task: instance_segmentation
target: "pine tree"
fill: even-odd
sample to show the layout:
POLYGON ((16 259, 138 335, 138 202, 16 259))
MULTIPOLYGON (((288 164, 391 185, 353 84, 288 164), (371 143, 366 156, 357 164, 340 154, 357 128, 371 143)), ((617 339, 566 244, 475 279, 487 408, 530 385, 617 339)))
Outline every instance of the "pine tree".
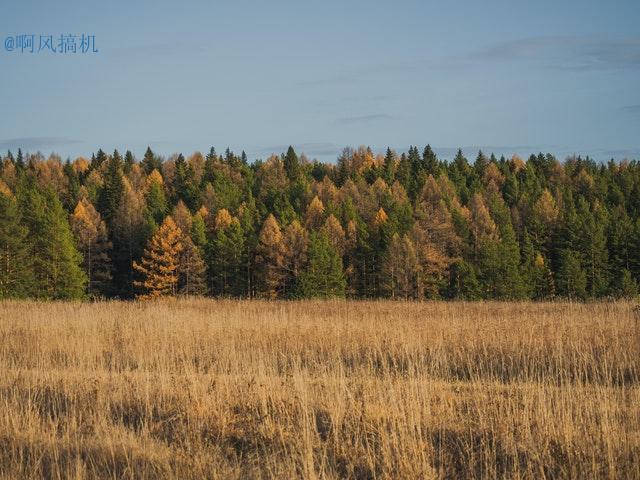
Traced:
POLYGON ((382 177, 388 185, 392 185, 395 180, 395 155, 390 148, 387 148, 386 154, 384 158, 383 165, 383 173, 382 177))
POLYGON ((283 160, 284 160, 284 168, 287 176, 290 182, 295 181, 299 177, 300 173, 300 165, 298 157, 295 151, 292 146, 289 146, 283 160))
POLYGON ((215 295, 230 296, 241 296, 245 290, 243 271, 246 263, 245 256, 245 240, 241 224, 238 218, 232 217, 226 209, 221 209, 216 215, 214 231, 208 249, 208 255, 209 273, 211 293, 215 295))
POLYGON ((153 170, 157 170, 158 172, 162 172, 162 163, 158 157, 154 154, 152 150, 148 147, 145 153, 142 161, 141 166, 146 174, 149 175, 153 170))
POLYGON ((135 159, 131 151, 127 150, 125 154, 123 170, 125 174, 129 174, 132 170, 132 169, 135 164, 135 159))
POLYGON ((19 189, 18 199, 20 212, 24 223, 29 231, 29 253, 33 261, 34 280, 32 287, 35 296, 47 299, 71 299, 83 297, 87 279, 80 266, 82 259, 81 254, 77 251, 66 213, 55 192, 51 188, 46 189, 41 193, 32 179, 28 179, 19 189))
POLYGON ((192 167, 186 163, 184 157, 181 153, 176 160, 175 165, 175 173, 172 184, 173 196, 173 202, 176 203, 180 200, 184 201, 191 211, 196 209, 199 201, 199 192, 194 177, 194 172, 192 167))
POLYGON ((451 266, 451 271, 448 291, 450 298, 462 300, 477 300, 482 298, 482 288, 476 274, 474 266, 462 259, 460 259, 451 266))
POLYGON ((326 235, 319 233, 312 233, 310 238, 308 254, 309 264, 300 276, 300 296, 307 298, 321 298, 344 297, 346 290, 346 282, 343 270, 342 261, 339 254, 331 245, 326 235))
POLYGON ((179 268, 179 259, 184 247, 181 241, 182 232, 176 225, 171 216, 167 216, 163 223, 150 240, 140 263, 133 261, 133 268, 143 276, 143 280, 134 282, 135 286, 145 292, 137 297, 141 299, 151 299, 166 296, 175 296, 178 290, 179 268))
POLYGON ((109 283, 112 277, 111 273, 112 267, 109 255, 112 245, 108 237, 105 223, 88 199, 82 197, 70 218, 70 225, 76 239, 76 244, 83 257, 82 265, 88 280, 87 289, 89 296, 103 295, 108 293, 109 283))
POLYGON ((108 225, 110 226, 117 211, 124 191, 123 173, 123 163, 120 155, 116 149, 113 155, 107 160, 106 169, 104 175, 104 183, 99 193, 98 204, 99 210, 108 225))
POLYGON ((587 276, 581 264, 580 257, 578 253, 568 249, 565 249, 560 252, 560 267, 557 276, 557 287, 559 295, 574 299, 584 299, 587 295, 587 276))
POLYGON ((27 228, 21 224, 21 219, 15 199, 4 192, 0 192, 0 299, 13 298, 22 298, 37 293, 31 290, 34 282, 33 271, 33 260, 28 249, 29 233, 27 228))

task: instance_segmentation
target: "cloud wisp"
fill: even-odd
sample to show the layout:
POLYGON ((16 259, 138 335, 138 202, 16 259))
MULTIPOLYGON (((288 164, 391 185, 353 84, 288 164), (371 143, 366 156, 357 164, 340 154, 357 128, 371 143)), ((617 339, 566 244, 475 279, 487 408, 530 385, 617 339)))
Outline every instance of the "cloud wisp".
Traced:
POLYGON ((596 36, 541 36, 501 42, 473 52, 469 53, 466 60, 475 61, 511 62, 517 61, 534 62, 544 67, 568 70, 600 70, 640 68, 640 37, 607 38, 596 36))
POLYGON ((50 136, 52 137, 41 136, 43 137, 27 137, 15 138, 0 140, 0 148, 5 149, 16 149, 20 148, 26 150, 35 150, 44 148, 70 145, 82 143, 82 141, 71 139, 64 137, 50 136))
POLYGON ((352 125, 357 124, 368 123, 383 120, 389 120, 393 118, 392 116, 387 114, 381 113, 372 114, 356 116, 342 117, 335 120, 335 123, 342 125, 352 125))

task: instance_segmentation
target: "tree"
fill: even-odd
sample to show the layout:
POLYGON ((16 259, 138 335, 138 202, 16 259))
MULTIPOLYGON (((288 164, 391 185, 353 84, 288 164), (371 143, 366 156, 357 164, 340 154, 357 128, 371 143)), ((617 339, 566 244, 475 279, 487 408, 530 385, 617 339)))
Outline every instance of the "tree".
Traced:
POLYGON ((259 235, 259 240, 256 249, 256 264, 259 269, 258 279, 259 285, 258 290, 261 295, 271 299, 276 298, 281 295, 284 282, 285 248, 282 233, 279 224, 273 215, 269 214, 263 225, 259 235))
POLYGON ((98 201, 99 210, 109 226, 111 225, 114 217, 118 209, 124 190, 124 185, 122 173, 123 169, 122 159, 116 149, 113 155, 107 161, 107 166, 104 175, 104 183, 100 191, 98 201))
POLYGON ((383 273, 383 284, 384 290, 389 297, 393 299, 411 299, 420 298, 420 289, 419 280, 420 266, 418 256, 412 241, 406 234, 401 237, 396 232, 393 236, 384 258, 383 273))
POLYGON ((112 233, 114 273, 113 290, 114 295, 129 298, 133 297, 135 293, 134 286, 134 275, 133 262, 141 257, 145 243, 156 230, 156 225, 145 222, 144 216, 145 206, 143 197, 134 190, 129 181, 124 179, 124 189, 118 209, 113 220, 112 233))
POLYGON ((460 259, 451 266, 451 272, 449 284, 449 297, 462 300, 477 300, 482 298, 482 289, 474 268, 471 264, 462 259, 460 259))
POLYGON ((156 168, 150 172, 145 182, 146 188, 145 198, 146 204, 145 215, 157 225, 161 224, 167 212, 168 207, 164 189, 164 184, 162 176, 156 168))
POLYGON ((587 292, 587 276, 581 264, 580 257, 578 253, 568 249, 565 249, 560 252, 560 268, 558 272, 556 284, 557 284, 558 293, 563 296, 573 299, 582 299, 586 298, 587 292))
POLYGON ((207 269, 203 257, 201 249, 194 244, 189 234, 181 231, 180 242, 183 246, 183 248, 179 255, 178 268, 178 280, 177 289, 179 294, 192 296, 197 295, 204 295, 207 291, 207 285, 206 281, 207 269))
POLYGON ((305 227, 309 230, 315 230, 319 229, 322 225, 324 220, 324 216, 325 208, 322 201, 316 195, 312 200, 308 207, 306 212, 305 223, 305 227))
POLYGON ((82 265, 88 280, 87 285, 87 292, 89 296, 104 295, 108 293, 109 283, 112 277, 111 272, 112 267, 109 253, 113 245, 108 237, 105 223, 89 200, 85 198, 81 198, 70 218, 70 225, 76 239, 76 244, 83 257, 82 265))
POLYGON ((148 147, 144 155, 141 165, 144 171, 148 176, 154 169, 161 173, 162 167, 162 163, 158 157, 154 154, 152 150, 148 147))
POLYGON ((74 240, 66 214, 59 199, 54 191, 48 188, 40 192, 32 179, 27 179, 19 189, 18 200, 20 212, 24 223, 29 230, 29 254, 33 261, 34 280, 32 285, 34 296, 47 299, 69 299, 82 298, 85 292, 86 276, 81 267, 82 257, 76 248, 74 240))
POLYGON ((298 157, 295 151, 292 146, 289 146, 286 153, 284 157, 284 168, 289 181, 293 182, 297 179, 300 174, 300 165, 298 157))
POLYGON ((343 270, 342 261, 339 254, 331 245, 326 235, 319 233, 312 233, 310 239, 308 255, 309 259, 309 264, 300 276, 300 295, 305 298, 321 298, 344 297, 346 290, 346 282, 343 270))
POLYGON ((13 298, 22 298, 37 293, 32 290, 34 281, 33 272, 33 259, 30 254, 28 246, 29 236, 29 231, 21 222, 20 214, 15 199, 4 192, 0 192, 0 299, 13 298))
POLYGON ((284 251, 284 256, 285 260, 284 265, 286 271, 284 292, 288 296, 295 296, 298 292, 298 282, 307 260, 308 242, 308 233, 297 220, 295 220, 285 228, 283 239, 284 251))
POLYGON ((239 296, 245 292, 244 278, 245 254, 245 240, 243 230, 239 219, 230 215, 226 209, 220 209, 217 214, 214 223, 214 231, 208 249, 209 276, 212 294, 226 296, 239 296))
POLYGON ((181 241, 182 232, 176 225, 171 216, 167 216, 164 221, 149 242, 142 258, 141 263, 133 262, 133 268, 143 276, 143 281, 135 281, 134 285, 142 290, 142 294, 137 297, 143 299, 151 299, 166 296, 175 296, 178 290, 179 268, 179 257, 184 247, 181 241))

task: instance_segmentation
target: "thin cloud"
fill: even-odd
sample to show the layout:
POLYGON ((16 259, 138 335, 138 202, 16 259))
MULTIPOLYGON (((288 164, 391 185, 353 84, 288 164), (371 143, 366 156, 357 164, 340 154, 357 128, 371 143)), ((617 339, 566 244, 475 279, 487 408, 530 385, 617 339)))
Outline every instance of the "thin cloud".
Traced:
POLYGON ((622 107, 622 110, 628 113, 635 114, 640 114, 640 104, 636 105, 629 105, 622 107))
POLYGON ((572 70, 602 70, 636 68, 640 67, 640 37, 612 38, 606 38, 595 36, 541 36, 498 43, 470 53, 466 58, 471 61, 488 61, 503 62, 520 61, 535 62, 545 67, 572 70))
POLYGON ((387 120, 392 119, 392 116, 385 114, 379 113, 381 114, 373 114, 358 116, 343 117, 336 120, 336 123, 342 125, 350 125, 362 123, 368 123, 381 120, 387 120))
POLYGON ((25 137, 0 140, 0 148, 5 149, 16 149, 20 148, 26 150, 34 150, 51 147, 63 146, 81 143, 81 141, 67 138, 65 137, 25 137))

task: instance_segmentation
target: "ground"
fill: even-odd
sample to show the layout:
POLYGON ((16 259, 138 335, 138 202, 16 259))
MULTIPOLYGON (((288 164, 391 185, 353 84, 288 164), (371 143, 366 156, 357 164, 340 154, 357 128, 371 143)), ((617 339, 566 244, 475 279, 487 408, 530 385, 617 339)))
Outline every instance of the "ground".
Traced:
POLYGON ((640 478, 640 319, 630 303, 440 303, 319 301, 276 302, 187 299, 152 302, 62 303, 0 302, 0 478, 391 478, 640 478))

